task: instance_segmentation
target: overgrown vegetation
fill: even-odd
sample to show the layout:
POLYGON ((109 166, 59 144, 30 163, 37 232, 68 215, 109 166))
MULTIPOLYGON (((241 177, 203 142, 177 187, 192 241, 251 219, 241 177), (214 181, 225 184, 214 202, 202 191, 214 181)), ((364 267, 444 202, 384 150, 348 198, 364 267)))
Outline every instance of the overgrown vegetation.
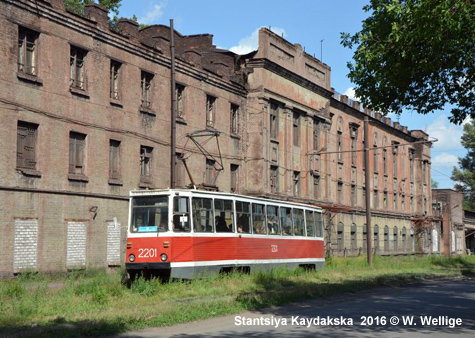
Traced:
POLYGON ((168 283, 161 283, 157 280, 146 281, 140 278, 128 288, 121 284, 121 271, 110 275, 104 272, 84 273, 72 273, 68 277, 56 280, 37 274, 24 274, 13 280, 0 282, 0 336, 14 334, 29 337, 67 337, 108 335, 128 330, 153 326, 164 326, 233 313, 317 297, 325 297, 343 292, 353 292, 382 285, 398 285, 414 280, 475 273, 475 256, 448 258, 435 256, 431 257, 375 257, 373 267, 369 268, 364 257, 352 258, 329 258, 324 271, 287 270, 281 269, 268 272, 258 272, 250 274, 233 273, 205 279, 189 281, 173 280, 168 283))

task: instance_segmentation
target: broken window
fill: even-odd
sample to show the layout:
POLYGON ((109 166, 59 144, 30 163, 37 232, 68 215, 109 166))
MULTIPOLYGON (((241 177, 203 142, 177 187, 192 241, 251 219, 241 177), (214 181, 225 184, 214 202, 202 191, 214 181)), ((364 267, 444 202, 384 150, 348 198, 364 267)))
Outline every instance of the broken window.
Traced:
POLYGON ((272 193, 277 193, 279 188, 278 171, 278 167, 276 166, 271 166, 270 169, 270 188, 272 193))
POLYGON ((184 119, 184 96, 185 86, 178 84, 175 85, 176 105, 176 114, 177 118, 184 119))
POLYGON ((239 106, 234 104, 231 104, 230 111, 230 132, 234 134, 238 134, 239 113, 239 106))
POLYGON ((111 60, 110 69, 110 98, 115 100, 119 100, 121 99, 119 91, 119 86, 120 86, 119 82, 121 63, 117 62, 118 61, 111 60))
POLYGON ((208 95, 207 94, 206 109, 206 126, 209 127, 213 127, 215 126, 215 122, 216 106, 215 108, 216 102, 216 98, 212 96, 208 95))
POLYGON ((75 46, 71 46, 70 53, 70 86, 77 89, 86 90, 86 86, 85 85, 86 81, 85 70, 85 66, 84 62, 87 53, 88 52, 75 46))
POLYGON ((38 43, 39 33, 36 32, 23 27, 19 27, 18 55, 18 71, 28 74, 37 76, 37 67, 38 43))
POLYGON ((141 107, 144 108, 149 109, 151 108, 152 96, 152 86, 153 74, 147 73, 149 72, 142 71, 141 74, 141 107))
POLYGON ((213 184, 214 172, 215 161, 207 159, 206 162, 206 171, 205 180, 205 184, 211 185, 213 184))
POLYGON ((296 171, 294 171, 293 180, 293 190, 294 196, 298 197, 300 194, 300 172, 296 171))
POLYGON ((141 146, 140 149, 140 162, 141 182, 146 183, 151 183, 151 171, 152 157, 153 147, 141 146))

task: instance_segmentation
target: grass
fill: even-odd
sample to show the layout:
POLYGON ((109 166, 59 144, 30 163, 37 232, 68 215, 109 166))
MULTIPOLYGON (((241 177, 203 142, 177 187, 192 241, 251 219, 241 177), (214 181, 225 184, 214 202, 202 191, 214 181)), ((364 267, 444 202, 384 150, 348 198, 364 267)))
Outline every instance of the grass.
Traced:
POLYGON ((450 258, 435 256, 375 257, 370 269, 364 257, 327 259, 325 271, 288 270, 280 269, 267 272, 257 272, 249 275, 237 273, 190 281, 173 280, 162 285, 158 280, 137 279, 129 289, 121 284, 121 271, 110 275, 103 272, 73 273, 56 281, 55 288, 51 286, 52 279, 40 274, 25 274, 13 280, 0 282, 0 336, 47 337, 103 336, 134 329, 156 326, 165 326, 270 306, 318 297, 325 297, 345 292, 352 292, 384 285, 399 285, 412 281, 431 278, 460 276, 475 273, 475 256, 461 256, 450 258))

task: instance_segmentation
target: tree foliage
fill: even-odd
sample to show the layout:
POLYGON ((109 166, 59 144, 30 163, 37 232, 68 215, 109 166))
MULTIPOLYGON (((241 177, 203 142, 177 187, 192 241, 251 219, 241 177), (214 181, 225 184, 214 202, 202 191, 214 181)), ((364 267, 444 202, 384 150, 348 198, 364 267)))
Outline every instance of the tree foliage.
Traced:
POLYGON ((426 114, 441 109, 447 104, 453 105, 451 122, 459 124, 468 116, 475 117, 475 0, 371 0, 369 5, 363 8, 370 16, 363 22, 361 31, 353 35, 346 33, 341 34, 343 46, 355 50, 352 63, 348 63, 350 80, 355 84, 355 93, 366 106, 384 113, 392 112, 400 114, 404 108, 426 114))
POLYGON ((462 145, 467 149, 467 153, 465 157, 459 159, 459 165, 460 169, 454 167, 451 179, 456 182, 454 189, 465 194, 464 207, 475 212, 475 120, 470 120, 472 121, 464 125, 464 132, 461 138, 462 145))
POLYGON ((106 9, 113 12, 117 16, 119 13, 119 9, 121 5, 121 0, 100 0, 96 1, 92 0, 64 0, 65 6, 67 9, 72 11, 78 14, 82 14, 83 11, 86 4, 94 3, 95 2, 106 9))

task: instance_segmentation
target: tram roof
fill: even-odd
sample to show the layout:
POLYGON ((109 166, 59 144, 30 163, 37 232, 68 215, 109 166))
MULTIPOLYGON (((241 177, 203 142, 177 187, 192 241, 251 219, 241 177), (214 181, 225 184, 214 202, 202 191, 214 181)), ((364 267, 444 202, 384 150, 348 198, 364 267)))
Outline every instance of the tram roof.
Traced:
POLYGON ((223 192, 210 191, 194 189, 150 189, 148 190, 134 190, 130 191, 130 197, 143 196, 149 196, 162 194, 167 195, 178 194, 182 192, 185 193, 197 194, 215 196, 221 196, 242 198, 244 199, 261 201, 266 203, 273 202, 281 204, 294 205, 292 206, 298 205, 304 207, 311 207, 317 209, 322 210, 322 208, 318 206, 311 204, 307 204, 299 202, 287 201, 252 196, 223 192))

